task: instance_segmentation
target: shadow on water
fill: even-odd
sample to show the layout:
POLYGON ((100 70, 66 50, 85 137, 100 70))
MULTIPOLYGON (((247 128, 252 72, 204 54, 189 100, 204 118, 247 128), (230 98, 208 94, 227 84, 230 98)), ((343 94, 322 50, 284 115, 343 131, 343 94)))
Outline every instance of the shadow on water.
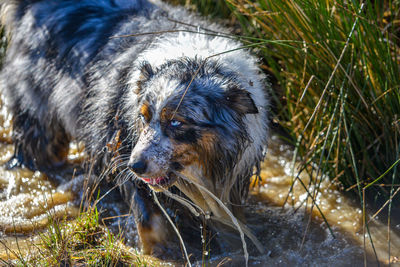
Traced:
MULTIPOLYGON (((315 206, 310 214, 311 203, 306 192, 299 182, 295 182, 287 203, 284 209, 281 208, 284 203, 292 183, 291 162, 293 151, 290 147, 281 143, 275 135, 271 141, 267 158, 263 164, 261 173, 262 181, 251 189, 250 202, 245 206, 247 223, 268 251, 266 255, 250 256, 250 266, 363 266, 365 261, 372 266, 377 265, 369 237, 363 238, 362 210, 350 199, 341 192, 327 179, 323 179, 316 203, 329 223, 335 237, 331 233, 315 206)), ((27 255, 35 249, 34 244, 39 242, 38 233, 46 228, 50 218, 75 218, 79 212, 79 196, 82 192, 84 175, 76 176, 73 181, 69 181, 57 186, 40 173, 22 169, 8 171, 0 167, 0 258, 6 260, 17 258, 9 251, 18 251, 23 255, 27 255)), ((400 225, 392 225, 390 232, 391 255, 388 255, 388 228, 385 222, 372 219, 369 224, 376 253, 381 265, 387 265, 390 257, 393 266, 400 265, 400 225)), ((10 134, 10 115, 2 104, 0 110, 0 165, 11 157, 13 150, 10 134)), ((124 228, 126 243, 136 247, 138 238, 134 226, 132 216, 123 216, 109 224, 112 229, 124 228)), ((242 251, 232 251, 217 255, 205 255, 210 266, 216 266, 222 262, 226 262, 226 266, 236 266, 244 263, 242 251)), ((101 203, 101 208, 107 217, 127 214, 127 208, 111 195, 101 203)), ((83 157, 83 151, 74 143, 70 148, 69 160, 74 161, 83 157)), ((304 184, 308 185, 311 179, 305 173, 299 176, 304 184)))

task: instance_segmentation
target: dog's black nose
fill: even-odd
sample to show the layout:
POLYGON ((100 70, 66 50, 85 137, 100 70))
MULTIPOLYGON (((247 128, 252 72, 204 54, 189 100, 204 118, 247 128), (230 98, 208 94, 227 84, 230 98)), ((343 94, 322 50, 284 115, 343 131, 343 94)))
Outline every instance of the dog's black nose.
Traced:
POLYGON ((145 161, 143 160, 137 160, 132 163, 130 162, 128 165, 128 166, 131 170, 137 174, 142 174, 146 172, 147 165, 145 161))

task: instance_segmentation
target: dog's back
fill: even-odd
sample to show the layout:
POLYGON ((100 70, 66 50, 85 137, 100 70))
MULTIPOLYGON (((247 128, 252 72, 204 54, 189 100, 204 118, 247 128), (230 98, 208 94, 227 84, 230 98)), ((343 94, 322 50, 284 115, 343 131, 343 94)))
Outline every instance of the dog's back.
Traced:
MULTIPOLYGON (((116 39, 111 41, 110 36, 150 30, 146 28, 151 18, 160 12, 151 4, 143 0, 127 1, 94 1, 90 0, 62 1, 19 1, 2 1, 2 20, 6 27, 9 43, 0 79, 11 110, 15 116, 14 121, 15 140, 19 145, 16 152, 18 159, 30 168, 44 170, 61 164, 65 157, 68 142, 71 137, 86 136, 81 130, 81 115, 85 105, 84 101, 88 93, 88 84, 98 77, 88 73, 106 75, 111 70, 119 71, 123 62, 117 62, 121 53, 128 52, 122 47, 130 47, 130 62, 155 36, 142 36, 128 40, 116 39), (27 132, 35 132, 34 135, 44 137, 32 143, 30 138, 22 137, 27 132), (120 28, 121 22, 131 21, 120 28)), ((103 147, 106 140, 95 140, 103 147)))
POLYGON ((109 38, 114 34, 118 34, 122 29, 117 28, 121 21, 130 17, 138 20, 136 24, 131 24, 132 28, 126 29, 126 33, 135 32, 143 24, 148 23, 148 16, 152 11, 152 5, 145 1, 138 0, 132 1, 93 1, 89 0, 63 1, 51 1, 7 1, 2 5, 4 23, 10 36, 10 43, 4 63, 2 78, 2 84, 7 88, 13 88, 12 93, 7 95, 11 100, 11 105, 17 103, 27 109, 28 113, 35 118, 52 121, 54 115, 65 124, 69 131, 75 131, 79 110, 78 104, 84 95, 86 86, 89 81, 85 76, 89 69, 105 52, 98 53, 111 43, 109 38))

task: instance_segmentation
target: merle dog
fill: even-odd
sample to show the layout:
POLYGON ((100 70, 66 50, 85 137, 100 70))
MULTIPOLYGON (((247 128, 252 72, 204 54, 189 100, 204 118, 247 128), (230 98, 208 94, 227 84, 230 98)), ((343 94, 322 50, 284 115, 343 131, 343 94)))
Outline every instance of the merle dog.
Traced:
POLYGON ((241 207, 248 191, 250 179, 262 160, 268 134, 266 82, 257 65, 257 60, 247 51, 239 49, 242 45, 223 34, 216 34, 224 30, 179 8, 143 0, 10 0, 2 2, 2 23, 6 26, 9 43, 0 78, 3 91, 13 114, 13 139, 15 143, 15 154, 8 164, 9 167, 25 166, 32 169, 50 173, 65 165, 70 140, 82 141, 98 176, 118 176, 122 195, 132 208, 144 253, 155 253, 155 248, 164 248, 171 239, 171 228, 153 197, 161 194, 165 204, 171 198, 190 211, 186 213, 202 218, 218 231, 224 227, 238 229, 255 241, 250 231, 246 229, 241 207))

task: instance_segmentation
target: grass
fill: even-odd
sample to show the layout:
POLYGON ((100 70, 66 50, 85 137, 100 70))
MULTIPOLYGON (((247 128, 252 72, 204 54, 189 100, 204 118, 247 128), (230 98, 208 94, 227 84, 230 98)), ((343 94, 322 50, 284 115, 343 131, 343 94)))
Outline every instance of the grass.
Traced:
MULTIPOLYGON (((50 215, 50 222, 47 230, 40 235, 40 242, 34 245, 37 249, 29 256, 16 253, 13 254, 19 255, 18 259, 15 263, 16 266, 154 266, 157 264, 139 255, 137 251, 124 247, 122 238, 111 233, 106 227, 99 224, 99 215, 96 208, 89 208, 86 212, 82 212, 77 218, 72 221, 62 220, 52 220, 50 215)), ((7 263, 12 265, 11 262, 7 263)))
MULTIPOLYGON (((118 236, 113 235, 107 228, 99 224, 99 215, 96 208, 89 208, 86 212, 82 212, 77 218, 72 221, 62 220, 52 220, 50 215, 50 222, 46 231, 40 234, 40 242, 37 244, 32 244, 37 249, 29 256, 14 252, 15 255, 19 255, 18 259, 15 263, 16 266, 155 266, 155 263, 151 262, 143 257, 136 251, 132 251, 123 245, 123 240, 118 236)), ((11 266, 15 265, 9 262, 11 266)))
MULTIPOLYGON (((265 61, 265 69, 276 79, 279 91, 273 92, 275 116, 274 120, 282 126, 290 136, 289 141, 296 145, 296 151, 302 162, 303 168, 317 177, 316 184, 325 175, 340 183, 343 189, 355 191, 361 197, 363 188, 368 186, 371 195, 388 200, 393 193, 396 184, 400 184, 400 173, 397 165, 400 151, 400 29, 400 1, 367 1, 323 0, 288 1, 284 0, 227 0, 218 2, 217 10, 224 10, 228 7, 240 23, 243 35, 257 37, 256 43, 262 40, 278 41, 273 44, 258 47, 257 51, 265 61)), ((212 5, 212 1, 191 0, 191 4, 195 4, 202 12, 208 12, 205 4, 212 5)))

